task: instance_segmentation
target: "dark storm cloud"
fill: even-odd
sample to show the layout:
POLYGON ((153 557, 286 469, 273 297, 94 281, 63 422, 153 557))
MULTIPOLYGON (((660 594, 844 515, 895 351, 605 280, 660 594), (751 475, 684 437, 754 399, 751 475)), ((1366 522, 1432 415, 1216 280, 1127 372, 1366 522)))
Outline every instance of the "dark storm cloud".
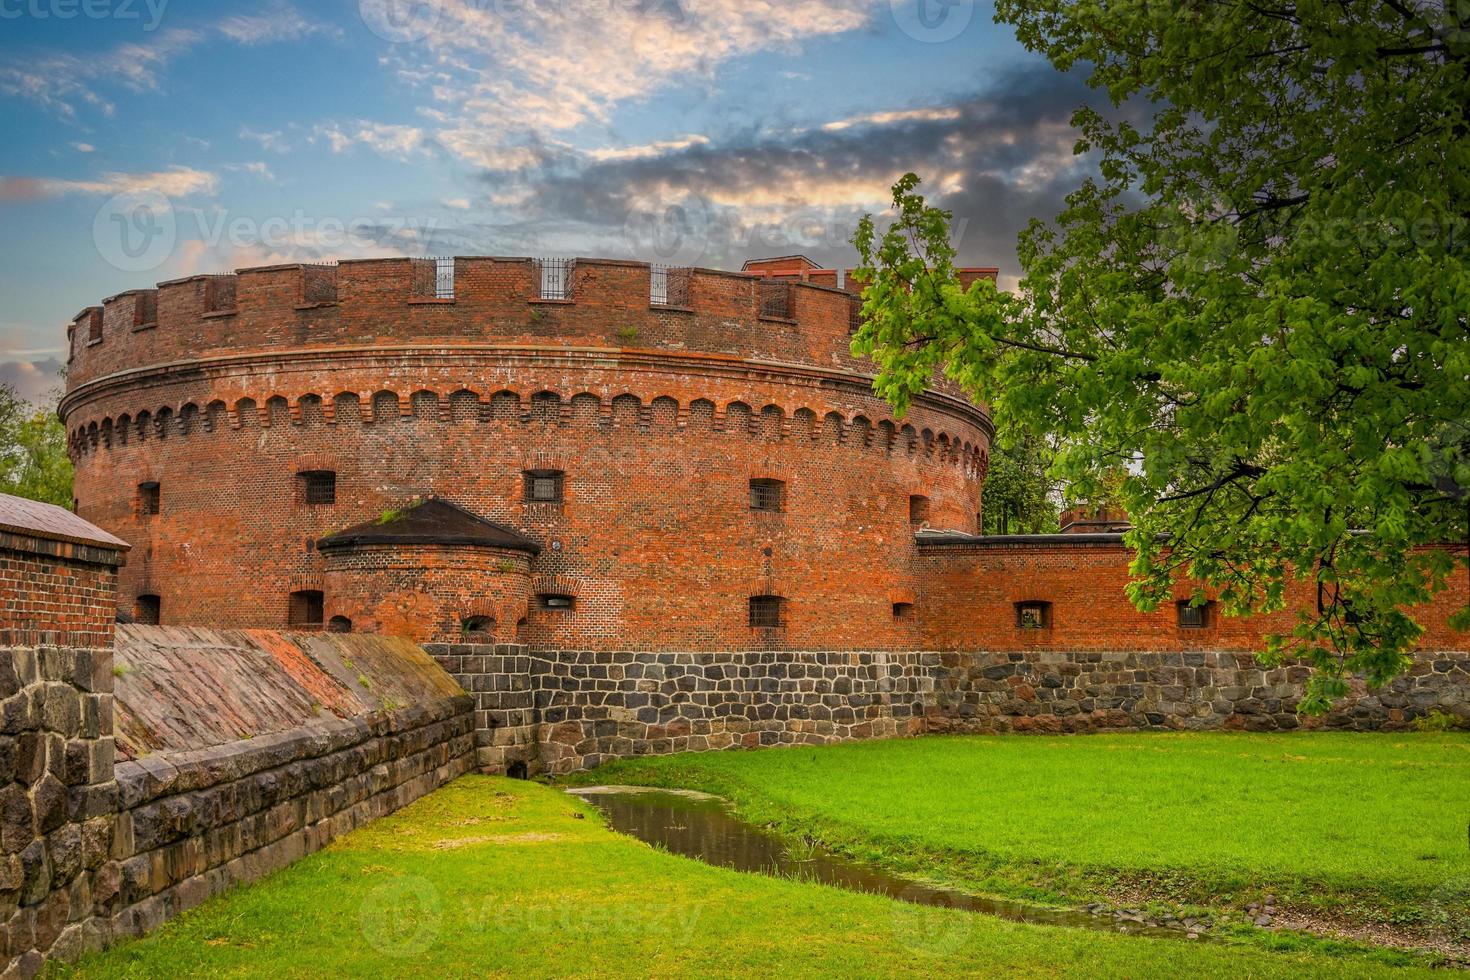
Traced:
MULTIPOLYGON (((882 111, 793 132, 747 132, 674 151, 630 159, 559 161, 533 174, 484 174, 487 187, 503 187, 508 179, 520 180, 527 193, 520 209, 527 229, 559 225, 615 235, 637 211, 693 197, 719 203, 709 208, 710 242, 702 264, 728 264, 783 248, 803 252, 822 263, 852 261, 846 239, 862 212, 873 207, 871 187, 884 187, 892 176, 911 170, 926 178, 930 198, 953 211, 961 261, 971 264, 994 264, 1013 274, 1016 233, 1033 217, 1051 218, 1061 210, 1064 198, 1091 170, 1090 161, 1071 155, 1076 136, 1068 120, 1086 102, 1111 115, 1141 116, 1138 106, 1112 111, 1103 97, 1085 87, 1081 70, 1064 76, 1043 65, 1003 73, 981 91, 926 106, 882 111)), ((503 241, 517 238, 518 224, 484 230, 503 241)))

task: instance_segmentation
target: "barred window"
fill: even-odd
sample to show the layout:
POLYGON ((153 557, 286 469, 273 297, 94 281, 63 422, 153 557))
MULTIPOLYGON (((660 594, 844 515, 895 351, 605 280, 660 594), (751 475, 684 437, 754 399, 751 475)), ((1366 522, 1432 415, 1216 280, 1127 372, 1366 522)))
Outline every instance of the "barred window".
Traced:
POLYGON ((540 259, 535 261, 535 273, 539 298, 545 300, 573 300, 573 284, 575 272, 575 259, 540 259))
POLYGON ((334 471, 306 471, 299 474, 302 485, 304 503, 310 505, 328 505, 336 503, 336 475, 334 471))
POLYGON ((792 284, 787 281, 766 279, 759 282, 760 316, 768 318, 789 319, 792 315, 792 284))
POLYGON ((535 503, 559 503, 563 502, 564 486, 564 475, 561 471, 541 470, 525 471, 524 478, 525 501, 535 503))
POLYGON ((777 628, 783 625, 783 612, 784 598, 777 596, 763 595, 750 597, 748 609, 749 625, 753 628, 777 628))
POLYGON ((653 264, 650 268, 650 305, 686 308, 690 305, 690 288, 691 270, 687 268, 677 268, 653 264))
POLYGON ((749 483, 749 508, 755 511, 777 512, 785 510, 785 485, 783 481, 772 479, 751 479, 749 483))
POLYGON ((1038 630, 1050 628, 1051 624, 1051 606, 1050 602, 1034 601, 1026 601, 1015 604, 1017 627, 1024 630, 1038 630))
POLYGON ((1176 603, 1177 626, 1182 629, 1203 629, 1210 626, 1213 618, 1214 602, 1208 602, 1198 605, 1191 604, 1190 600, 1182 600, 1176 603))

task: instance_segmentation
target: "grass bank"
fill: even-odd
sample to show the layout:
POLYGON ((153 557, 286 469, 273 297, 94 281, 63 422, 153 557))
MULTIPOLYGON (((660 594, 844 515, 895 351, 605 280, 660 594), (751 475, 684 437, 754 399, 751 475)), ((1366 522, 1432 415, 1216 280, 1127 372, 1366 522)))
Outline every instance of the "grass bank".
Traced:
POLYGON ((1286 953, 1016 924, 953 910, 910 906, 879 897, 723 870, 667 854, 606 830, 590 807, 546 786, 470 775, 269 878, 214 899, 144 938, 87 958, 75 967, 50 966, 51 976, 116 977, 191 976, 673 976, 677 975, 888 976, 918 972, 963 975, 1122 977, 1128 976, 1261 977, 1429 976, 1427 969, 1299 952, 1286 953))
POLYGON ((1107 899, 1239 912, 1271 895, 1289 923, 1293 914, 1335 925, 1414 931, 1428 944, 1464 941, 1470 922, 1470 737, 1463 734, 1334 734, 1143 733, 1078 737, 937 737, 758 752, 698 754, 619 762, 577 779, 696 788, 731 798, 741 815, 881 865, 986 892, 1072 905, 1107 899))

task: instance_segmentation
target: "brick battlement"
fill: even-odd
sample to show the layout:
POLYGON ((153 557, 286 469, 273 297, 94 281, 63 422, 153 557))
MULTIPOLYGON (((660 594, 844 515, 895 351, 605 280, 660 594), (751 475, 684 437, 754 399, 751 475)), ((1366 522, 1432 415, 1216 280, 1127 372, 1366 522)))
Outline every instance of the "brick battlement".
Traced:
POLYGON ((849 351, 849 338, 855 319, 856 295, 830 285, 706 269, 656 270, 645 263, 600 259, 574 259, 554 290, 543 290, 541 265, 529 258, 458 257, 436 277, 436 260, 398 258, 343 261, 335 265, 282 265, 238 270, 235 274, 193 276, 119 294, 80 312, 70 324, 69 391, 118 372, 224 354, 320 347, 482 343, 692 351, 848 370, 865 370, 849 351))

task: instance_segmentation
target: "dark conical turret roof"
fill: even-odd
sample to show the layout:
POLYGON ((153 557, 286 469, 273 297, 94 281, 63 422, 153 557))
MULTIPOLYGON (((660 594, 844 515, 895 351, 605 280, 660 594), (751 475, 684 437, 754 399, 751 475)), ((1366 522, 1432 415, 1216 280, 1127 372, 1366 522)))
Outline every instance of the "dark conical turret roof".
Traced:
POLYGON ((492 547, 524 551, 534 555, 539 553, 540 546, 512 529, 485 519, 442 498, 430 498, 399 510, 388 511, 377 520, 354 525, 320 539, 317 544, 319 550, 332 550, 364 545, 456 545, 492 547))

